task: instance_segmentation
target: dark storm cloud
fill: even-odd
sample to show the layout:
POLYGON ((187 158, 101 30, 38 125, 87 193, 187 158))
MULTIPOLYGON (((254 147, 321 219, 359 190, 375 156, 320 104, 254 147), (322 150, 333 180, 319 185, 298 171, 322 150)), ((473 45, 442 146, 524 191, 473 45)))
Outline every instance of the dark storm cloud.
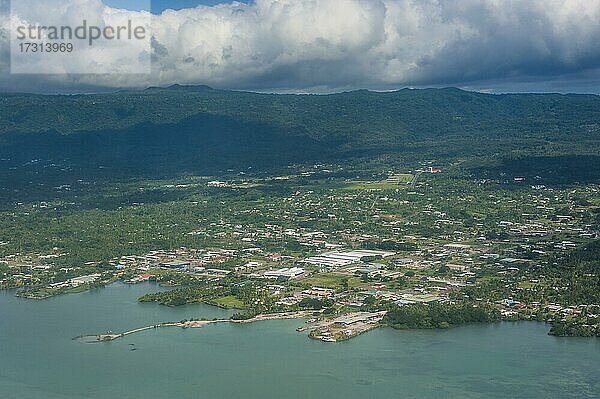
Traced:
MULTIPOLYGON (((250 4, 232 4, 165 12, 155 17, 152 24, 154 58, 153 73, 149 75, 113 76, 79 76, 37 77, 35 83, 39 88, 114 87, 201 83, 219 87, 260 90, 305 90, 326 91, 356 88, 389 89, 403 86, 454 85, 476 89, 507 90, 511 89, 600 92, 600 0, 446 0, 258 0, 250 4)), ((4 73, 0 83, 5 90, 18 87, 26 80, 4 73)), ((6 44, 0 50, 6 53, 6 44)))

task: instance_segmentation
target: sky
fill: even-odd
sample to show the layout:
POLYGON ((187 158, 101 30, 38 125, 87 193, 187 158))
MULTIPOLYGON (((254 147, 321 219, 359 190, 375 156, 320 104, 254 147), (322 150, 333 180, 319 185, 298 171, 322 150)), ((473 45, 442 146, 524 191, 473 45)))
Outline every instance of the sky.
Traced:
MULTIPOLYGON (((600 94, 600 0, 260 0, 241 2, 221 2, 217 0, 153 0, 150 26, 152 67, 150 73, 118 74, 116 60, 114 74, 93 74, 23 75, 10 73, 9 52, 10 13, 6 12, 7 0, 0 0, 0 92, 85 92, 177 84, 206 84, 217 88, 275 92, 308 92, 323 93, 358 89, 393 90, 405 87, 454 87, 487 92, 568 92, 600 94)), ((132 16, 140 12, 134 4, 139 0, 59 0, 61 6, 45 8, 44 14, 59 20, 67 17, 65 4, 83 7, 97 20, 108 21, 116 8, 129 8, 132 16)), ((110 54, 122 63, 139 55, 112 48, 110 54)), ((102 45, 92 49, 102 55, 102 45)), ((39 0, 45 4, 53 0, 39 0)))
MULTIPOLYGON (((151 0, 151 9, 153 13, 158 14, 167 9, 179 10, 189 8, 194 8, 200 5, 212 6, 227 2, 223 0, 151 0)), ((122 7, 130 9, 138 9, 136 10, 147 8, 143 5, 139 5, 145 2, 143 1, 139 1, 137 6, 135 6, 136 0, 105 0, 104 4, 114 7, 122 7)), ((237 0, 241 3, 247 3, 252 2, 249 0, 237 0)))

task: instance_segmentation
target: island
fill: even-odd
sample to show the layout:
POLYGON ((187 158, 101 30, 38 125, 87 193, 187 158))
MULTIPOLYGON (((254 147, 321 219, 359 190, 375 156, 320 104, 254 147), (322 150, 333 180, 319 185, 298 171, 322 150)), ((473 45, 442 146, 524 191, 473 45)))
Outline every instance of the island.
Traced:
MULTIPOLYGON (((13 289, 18 297, 41 300, 100 288, 116 282, 161 285, 161 292, 145 294, 138 300, 168 306, 202 303, 237 310, 230 322, 254 321, 294 314, 314 321, 299 328, 321 341, 341 341, 381 325, 401 329, 445 329, 468 323, 526 320, 549 322, 549 333, 561 337, 600 335, 600 170, 596 124, 600 103, 596 97, 540 95, 495 96, 452 89, 402 91, 390 93, 356 92, 325 97, 265 95, 206 89, 170 88, 69 98, 36 96, 46 114, 63 112, 62 101, 88 111, 90 119, 80 120, 72 113, 47 125, 56 131, 30 136, 37 114, 0 129, 4 136, 0 231, 0 289, 13 289), (136 109, 128 118, 117 118, 115 110, 136 109), (380 104, 365 110, 361 104, 380 104), (99 138, 89 142, 81 137, 99 138)), ((23 97, 13 96, 3 100, 17 108, 23 97)), ((204 325, 189 321, 175 325, 189 327, 204 325)))

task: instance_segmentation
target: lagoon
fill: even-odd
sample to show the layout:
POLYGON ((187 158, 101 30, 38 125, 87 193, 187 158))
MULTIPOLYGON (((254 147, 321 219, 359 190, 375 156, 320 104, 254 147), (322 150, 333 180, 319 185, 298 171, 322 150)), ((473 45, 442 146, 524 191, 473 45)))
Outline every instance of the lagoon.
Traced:
POLYGON ((84 334, 94 334, 111 330, 118 332, 155 323, 195 317, 216 318, 227 317, 233 312, 205 305, 190 305, 171 309, 154 303, 138 303, 137 298, 147 292, 161 290, 158 286, 149 284, 129 285, 118 283, 100 289, 38 301, 16 298, 14 292, 0 291, 0 398, 30 399, 35 398, 210 398, 346 398, 600 398, 600 340, 593 338, 559 338, 546 335, 549 327, 542 323, 501 323, 486 325, 471 325, 443 331, 395 331, 391 329, 378 329, 346 342, 332 344, 311 340, 295 330, 302 320, 282 320, 243 324, 217 324, 198 329, 165 328, 147 331, 107 343, 83 343, 70 338, 84 334))

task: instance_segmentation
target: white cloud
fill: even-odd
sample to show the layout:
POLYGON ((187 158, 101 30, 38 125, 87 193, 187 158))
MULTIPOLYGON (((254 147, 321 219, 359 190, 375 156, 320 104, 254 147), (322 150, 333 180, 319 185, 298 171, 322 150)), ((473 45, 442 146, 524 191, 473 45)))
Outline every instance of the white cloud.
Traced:
MULTIPOLYGON (((175 11, 169 10, 153 17, 154 57, 152 74, 127 76, 101 75, 38 77, 35 84, 57 86, 62 81, 77 85, 94 85, 110 87, 200 83, 221 87, 269 89, 344 88, 362 87, 383 88, 407 85, 454 84, 460 85, 503 80, 519 83, 558 79, 564 82, 565 76, 582 74, 596 84, 600 83, 600 0, 330 0, 258 0, 252 4, 235 3, 175 11)), ((0 84, 8 88, 20 84, 18 78, 3 73, 0 84)), ((98 14, 111 12, 105 7, 89 8, 98 14)), ((70 0, 62 3, 89 1, 95 0, 70 0)), ((6 43, 0 49, 6 53, 6 43)))
POLYGON ((149 33, 144 34, 144 40, 134 37, 135 29, 140 28, 147 33, 151 24, 151 15, 148 11, 135 13, 105 7, 101 0, 71 0, 66 2, 54 0, 44 3, 48 7, 40 7, 40 0, 21 0, 12 3, 10 20, 12 37, 11 48, 11 72, 20 74, 43 73, 51 74, 84 73, 107 74, 150 73, 150 61, 151 43, 149 33), (102 32, 109 32, 110 40, 103 37, 102 32), (68 40, 56 40, 66 36, 68 40), (40 35, 44 37, 44 42, 40 41, 40 35))

